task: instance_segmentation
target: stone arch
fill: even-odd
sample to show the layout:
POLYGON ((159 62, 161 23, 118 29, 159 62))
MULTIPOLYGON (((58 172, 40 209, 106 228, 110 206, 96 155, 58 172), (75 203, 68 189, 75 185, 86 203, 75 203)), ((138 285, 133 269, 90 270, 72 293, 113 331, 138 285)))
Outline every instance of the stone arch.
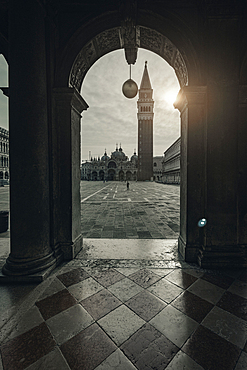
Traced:
MULTIPOLYGON (((121 31, 121 27, 116 27, 100 33, 91 40, 81 49, 74 62, 70 72, 68 83, 69 87, 73 87, 80 91, 84 77, 94 62, 104 55, 112 51, 122 48, 121 31)), ((178 49, 169 39, 153 29, 141 26, 137 26, 140 37, 140 47, 154 52, 159 55, 171 65, 174 69, 181 88, 188 85, 189 79, 187 67, 184 58, 178 49)))
MULTIPOLYGON (((136 26, 138 38, 138 47, 154 52, 163 58, 174 68, 181 86, 202 84, 200 56, 196 51, 199 47, 198 42, 197 35, 192 32, 185 23, 174 14, 169 12, 162 16, 152 12, 147 12, 139 9, 138 16, 138 25, 136 26)), ((55 85, 58 87, 78 87, 80 92, 80 86, 87 72, 94 63, 102 56, 112 51, 119 49, 123 49, 123 40, 121 36, 121 21, 118 13, 105 13, 85 25, 80 26, 73 32, 60 49, 57 60, 57 65, 55 75, 55 85)))

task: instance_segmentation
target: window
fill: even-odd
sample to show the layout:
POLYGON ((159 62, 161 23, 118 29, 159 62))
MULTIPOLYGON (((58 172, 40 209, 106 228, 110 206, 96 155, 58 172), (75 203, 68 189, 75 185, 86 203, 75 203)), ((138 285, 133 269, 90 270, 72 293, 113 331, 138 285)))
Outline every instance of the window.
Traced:
POLYGON ((158 166, 157 165, 156 161, 155 163, 154 161, 154 167, 158 166))

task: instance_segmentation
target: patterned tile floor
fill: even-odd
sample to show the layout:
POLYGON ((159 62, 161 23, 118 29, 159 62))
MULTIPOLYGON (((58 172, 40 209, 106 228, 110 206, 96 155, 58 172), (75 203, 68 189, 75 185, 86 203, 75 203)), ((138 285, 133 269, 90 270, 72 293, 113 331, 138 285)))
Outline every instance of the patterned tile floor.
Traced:
POLYGON ((100 370, 164 369, 171 370, 242 370, 247 369, 247 270, 218 272, 200 269, 196 266, 181 262, 175 251, 176 241, 146 241, 142 249, 152 249, 152 256, 141 259, 140 244, 135 240, 128 240, 129 245, 124 254, 121 240, 116 247, 116 240, 85 240, 86 253, 81 253, 77 258, 59 268, 45 281, 29 291, 12 316, 2 324, 0 335, 0 348, 1 354, 0 369, 9 370, 27 369, 32 370, 64 370, 72 369, 89 370, 93 369, 100 370), (161 256, 160 252, 162 248, 167 252, 161 256))
POLYGON ((82 233, 85 238, 105 238, 150 239, 154 238, 167 239, 178 238, 179 234, 180 212, 180 187, 176 185, 161 184, 153 182, 130 182, 130 187, 128 191, 125 182, 114 182, 106 183, 81 181, 81 217, 82 233))

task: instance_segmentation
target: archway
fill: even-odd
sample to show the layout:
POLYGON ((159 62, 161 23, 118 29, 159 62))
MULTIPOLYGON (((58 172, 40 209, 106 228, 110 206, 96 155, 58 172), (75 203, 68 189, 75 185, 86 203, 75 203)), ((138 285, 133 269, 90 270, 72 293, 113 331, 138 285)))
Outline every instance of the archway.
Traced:
POLYGON ((121 169, 121 171, 119 171, 119 181, 124 181, 124 173, 121 169))
MULTIPOLYGON (((82 237, 80 231, 80 126, 81 112, 89 107, 79 93, 80 86, 87 71, 100 56, 124 47, 122 24, 123 18, 117 2, 108 1, 99 7, 90 7, 77 14, 75 3, 69 5, 73 11, 68 14, 52 1, 57 17, 52 17, 53 7, 49 8, 45 2, 29 1, 30 6, 24 7, 18 1, 8 9, 8 20, 10 32, 6 34, 5 52, 9 51, 8 59, 11 66, 10 82, 11 170, 11 188, 13 203, 11 209, 11 253, 4 268, 6 274, 31 274, 50 268, 63 259, 73 259, 82 246, 82 237), (22 188, 29 188, 24 197, 18 194, 22 188), (26 141, 26 155, 20 156, 26 141), (23 172, 28 165, 29 170, 23 179, 23 172)), ((182 130, 181 145, 181 214, 179 248, 186 261, 196 261, 199 252, 199 261, 207 261, 203 265, 226 266, 234 262, 235 266, 246 264, 246 186, 247 172, 245 160, 246 144, 246 38, 243 31, 246 20, 245 3, 232 8, 227 3, 201 2, 199 7, 193 2, 183 7, 170 3, 168 8, 164 2, 140 2, 135 19, 136 33, 136 46, 155 52, 163 58, 174 68, 180 82, 181 89, 176 105, 181 113, 182 130), (210 221, 203 230, 198 228, 198 220, 206 215, 210 221)))
POLYGON ((103 170, 100 170, 99 173, 99 178, 102 182, 105 178, 105 175, 103 170))
MULTIPOLYGON (((65 96, 69 90, 79 100, 78 92, 81 90, 83 80, 87 72, 93 63, 103 55, 117 49, 121 49, 121 27, 112 27, 104 30, 85 42, 83 47, 82 40, 78 38, 83 30, 78 31, 78 33, 72 37, 62 58, 61 64, 56 76, 58 85, 70 86, 66 92, 67 87, 63 89, 65 96), (66 69, 67 81, 64 80, 66 69)), ((180 35, 181 39, 174 39, 180 47, 178 47, 171 41, 173 30, 170 34, 171 38, 169 38, 162 33, 155 29, 155 22, 153 19, 152 26, 141 25, 137 27, 140 37, 140 47, 152 51, 160 56, 173 67, 177 76, 181 88, 185 89, 192 83, 198 83, 200 79, 200 71, 199 64, 196 60, 196 54, 192 45, 184 35, 180 35)), ((187 240, 187 211, 187 166, 182 164, 184 173, 185 174, 181 175, 184 186, 181 193, 181 211, 185 216, 181 220, 180 250, 185 259, 185 240, 187 240)), ((188 116, 184 116, 185 123, 182 133, 184 139, 182 151, 187 152, 187 142, 188 116)), ((88 108, 85 101, 81 99, 82 110, 88 108)), ((188 257, 192 260, 196 259, 197 250, 194 249, 193 257, 188 257)), ((79 132, 73 132, 73 135, 79 135, 79 132)), ((202 94, 205 98, 205 92, 203 89, 202 94)), ((196 227, 194 227, 194 232, 197 232, 196 227)), ((58 109, 56 113, 60 116, 58 109)), ((202 99, 204 105, 204 97, 202 99)))
POLYGON ((97 181, 97 173, 98 172, 94 171, 92 173, 92 179, 93 181, 97 181))
POLYGON ((115 181, 116 180, 116 176, 115 171, 114 169, 109 169, 108 172, 108 181, 115 181))
POLYGON ((126 174, 126 179, 127 181, 131 181, 132 179, 132 175, 131 171, 127 171, 126 174))

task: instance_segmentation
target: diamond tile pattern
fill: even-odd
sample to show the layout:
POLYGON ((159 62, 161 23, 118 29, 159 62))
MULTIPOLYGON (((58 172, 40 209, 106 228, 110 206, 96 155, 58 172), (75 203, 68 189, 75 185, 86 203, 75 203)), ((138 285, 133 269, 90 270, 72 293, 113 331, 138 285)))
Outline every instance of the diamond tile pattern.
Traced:
POLYGON ((150 369, 187 370, 238 370, 245 369, 247 358, 247 318, 246 273, 230 274, 213 272, 191 267, 187 269, 177 268, 151 268, 136 265, 132 268, 111 268, 101 270, 97 267, 74 268, 58 271, 32 307, 23 316, 23 324, 19 323, 11 335, 0 344, 0 369, 6 370, 64 369, 108 370, 112 368, 119 370, 146 370, 150 369), (28 312, 33 313, 28 324, 28 312))

